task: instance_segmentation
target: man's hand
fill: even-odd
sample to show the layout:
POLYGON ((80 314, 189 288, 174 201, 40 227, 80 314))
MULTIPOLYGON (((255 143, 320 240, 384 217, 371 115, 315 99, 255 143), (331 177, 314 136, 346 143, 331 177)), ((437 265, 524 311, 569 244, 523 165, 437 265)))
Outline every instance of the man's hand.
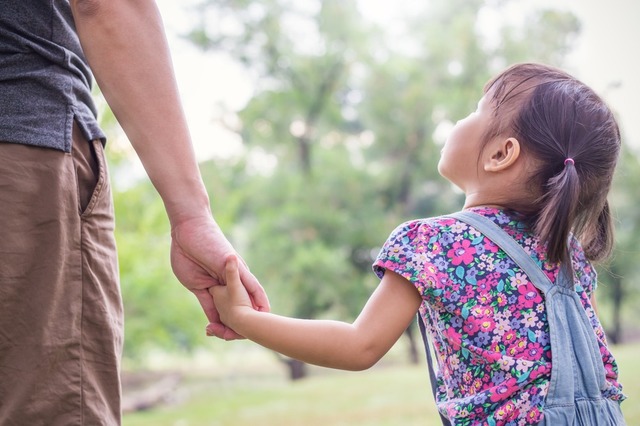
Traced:
MULTIPOLYGON (((222 323, 212 297, 208 288, 226 283, 225 272, 225 261, 230 255, 237 256, 235 251, 213 219, 205 217, 192 219, 175 225, 172 230, 171 262, 174 273, 181 283, 195 295, 200 303, 210 323, 207 327, 207 333, 226 340, 232 340, 242 337, 222 323)), ((238 265, 240 279, 250 297, 253 308, 262 311, 269 311, 269 304, 267 296, 260 284, 242 260, 238 265)))

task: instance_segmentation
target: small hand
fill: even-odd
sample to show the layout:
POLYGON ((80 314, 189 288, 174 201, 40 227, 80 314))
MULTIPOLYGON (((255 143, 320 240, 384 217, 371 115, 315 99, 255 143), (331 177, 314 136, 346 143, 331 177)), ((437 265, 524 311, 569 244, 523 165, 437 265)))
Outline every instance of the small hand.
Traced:
MULTIPOLYGON (((254 310, 251 299, 240 279, 238 268, 238 259, 233 255, 229 255, 226 260, 225 271, 225 277, 226 285, 222 285, 210 287, 209 291, 214 300, 222 323, 226 324, 233 328, 234 320, 238 318, 244 310, 254 310)), ((215 334, 219 337, 229 340, 228 335, 221 335, 215 334)), ((207 334, 213 334, 209 327, 207 327, 207 334)))

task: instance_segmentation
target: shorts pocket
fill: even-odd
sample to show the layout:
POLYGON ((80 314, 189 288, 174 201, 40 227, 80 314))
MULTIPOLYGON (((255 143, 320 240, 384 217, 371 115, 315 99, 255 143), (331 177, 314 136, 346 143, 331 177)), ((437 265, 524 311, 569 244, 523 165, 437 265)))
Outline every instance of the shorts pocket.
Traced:
POLYGON ((77 182, 78 204, 78 209, 81 215, 84 216, 91 214, 104 189, 107 177, 106 170, 106 163, 104 151, 102 144, 99 140, 88 141, 83 138, 80 130, 74 123, 73 134, 73 143, 72 152, 77 182))

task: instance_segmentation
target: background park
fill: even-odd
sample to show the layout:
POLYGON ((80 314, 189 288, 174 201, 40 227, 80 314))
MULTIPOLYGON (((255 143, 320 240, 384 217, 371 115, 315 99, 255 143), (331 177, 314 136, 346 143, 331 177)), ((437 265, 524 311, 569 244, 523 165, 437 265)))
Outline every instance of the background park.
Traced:
MULTIPOLYGON (((613 259, 599 266, 598 309, 621 370, 621 379, 629 399, 622 407, 629 424, 640 424, 640 312, 640 241, 640 132, 637 79, 628 78, 634 66, 630 17, 640 18, 640 4, 628 0, 567 2, 512 0, 444 0, 383 2, 374 0, 168 0, 159 2, 169 33, 179 83, 194 136, 194 142, 217 221, 266 288, 274 312, 305 318, 353 319, 378 281, 370 269, 374 257, 391 230, 404 220, 452 212, 462 205, 462 195, 436 174, 441 145, 454 122, 474 109, 488 78, 512 62, 537 61, 563 67, 595 88, 618 114, 623 134, 624 148, 610 201, 616 216, 617 243, 613 259)), ((412 326, 380 364, 365 372, 349 373, 312 367, 279 356, 247 341, 223 342, 204 336, 205 319, 196 300, 175 280, 169 265, 169 228, 162 203, 131 154, 131 148, 105 105, 101 101, 115 199, 121 279, 126 314, 124 381, 124 425, 413 425, 438 424, 419 334, 412 326)))

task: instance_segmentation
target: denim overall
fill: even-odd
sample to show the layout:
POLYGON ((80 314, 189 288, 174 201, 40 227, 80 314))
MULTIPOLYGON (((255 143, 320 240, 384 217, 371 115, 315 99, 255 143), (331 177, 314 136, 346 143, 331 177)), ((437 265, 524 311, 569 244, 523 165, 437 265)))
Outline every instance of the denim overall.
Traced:
POLYGON ((595 334, 578 295, 574 290, 572 281, 562 269, 557 281, 554 285, 536 263, 514 239, 488 218, 468 211, 462 211, 449 216, 471 225, 499 246, 526 274, 534 285, 543 293, 549 326, 552 360, 551 378, 543 409, 544 419, 539 425, 548 426, 579 425, 599 426, 626 425, 618 402, 603 397, 602 392, 606 387, 605 371, 595 334))

